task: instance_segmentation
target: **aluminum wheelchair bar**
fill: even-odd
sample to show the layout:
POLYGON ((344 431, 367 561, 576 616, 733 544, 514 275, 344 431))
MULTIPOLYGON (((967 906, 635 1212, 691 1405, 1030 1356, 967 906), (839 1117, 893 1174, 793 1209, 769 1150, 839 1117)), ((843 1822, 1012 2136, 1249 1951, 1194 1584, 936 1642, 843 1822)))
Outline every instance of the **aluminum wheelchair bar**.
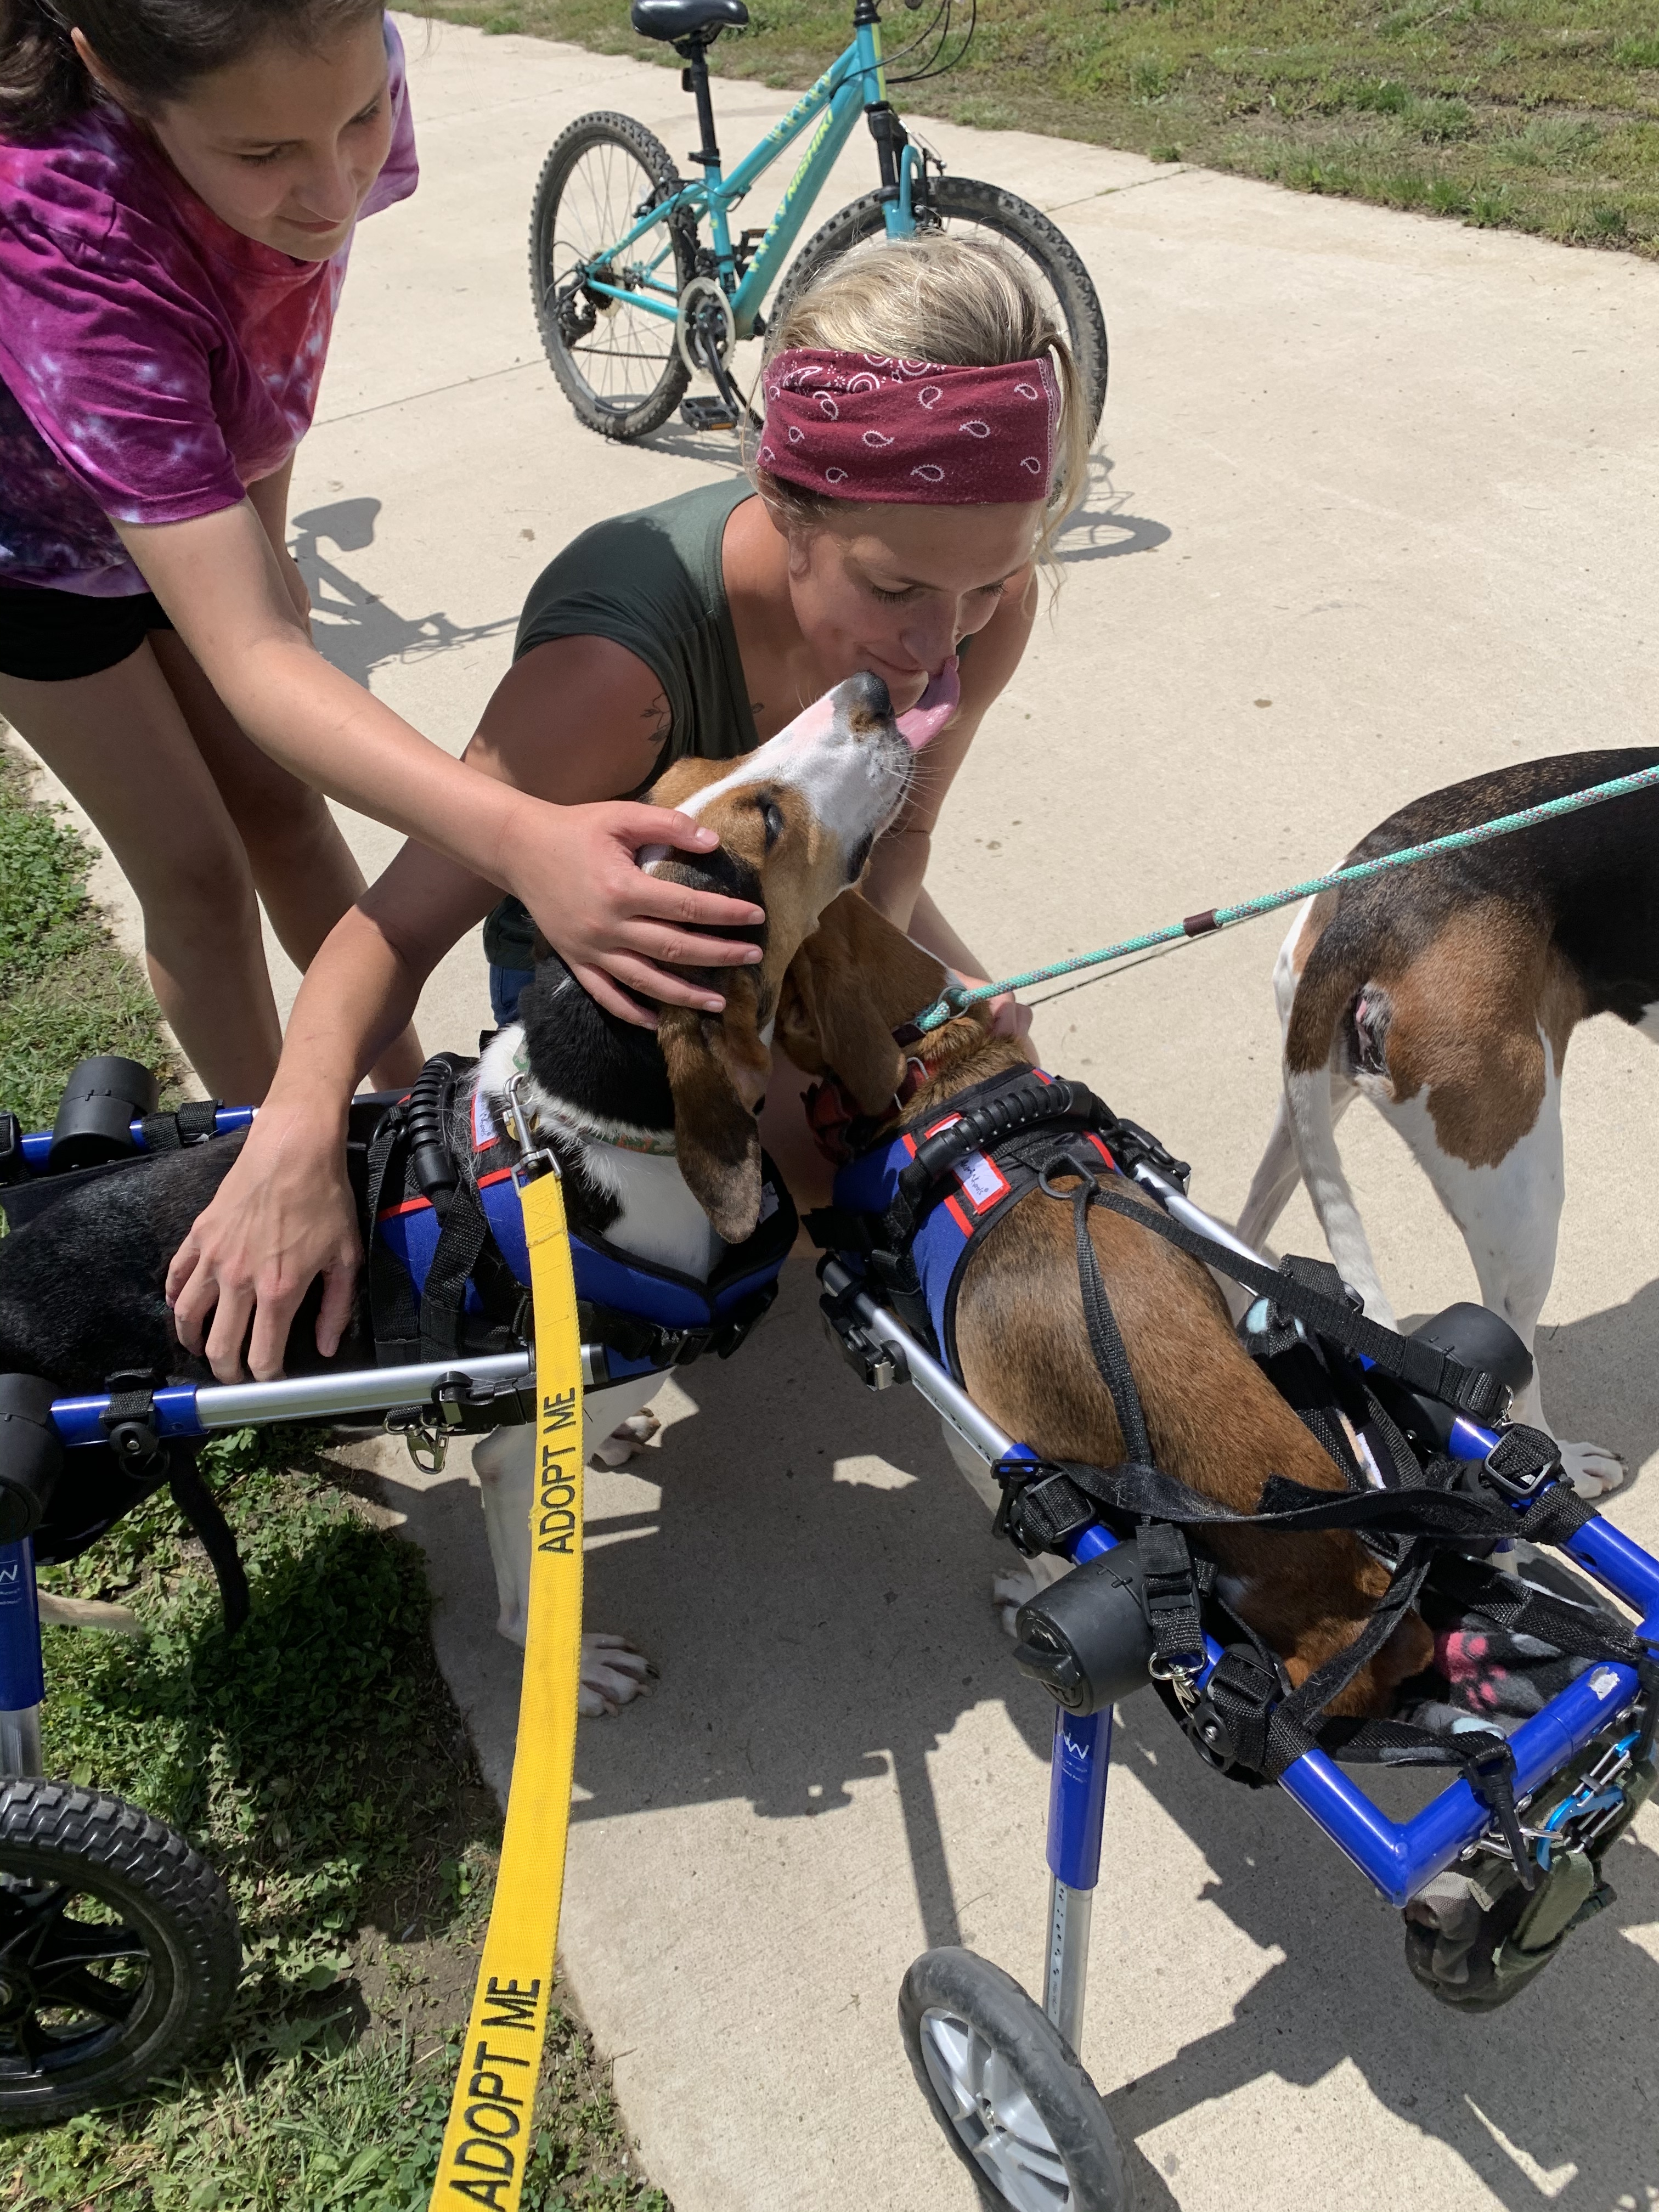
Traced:
MULTIPOLYGON (((1075 2050, 1079 2047, 1085 1996, 1093 1893, 1097 1881, 1112 1736, 1111 1712, 1079 1718, 1056 1709, 1050 1768, 1050 1792, 1046 1856, 1050 1874, 1049 1913, 1044 1968, 1044 2012, 1075 2050)), ((872 1336, 900 1352, 910 1382, 977 1455, 990 1463, 1012 1456, 1033 1456, 985 1416, 948 1373, 884 1306, 860 1289, 853 1300, 860 1322, 872 1336)), ((822 1268, 823 1286, 833 1297, 855 1289, 857 1278, 832 1256, 822 1268)), ((1084 1530, 1073 1556, 1079 1561, 1110 1547, 1104 1531, 1084 1530)))
MULTIPOLYGON (((284 1421, 308 1421, 428 1403, 441 1382, 461 1378, 474 1384, 495 1385, 519 1383, 533 1374, 533 1356, 525 1349, 504 1354, 328 1373, 234 1385, 186 1385, 163 1387, 154 1393, 154 1423, 158 1437, 198 1437, 219 1431, 284 1421)), ((102 1421, 112 1402, 108 1395, 56 1400, 52 1409, 52 1423, 66 1446, 97 1444, 106 1441, 102 1421)), ((584 1388, 596 1389, 628 1378, 609 1375, 603 1346, 582 1346, 584 1388)))

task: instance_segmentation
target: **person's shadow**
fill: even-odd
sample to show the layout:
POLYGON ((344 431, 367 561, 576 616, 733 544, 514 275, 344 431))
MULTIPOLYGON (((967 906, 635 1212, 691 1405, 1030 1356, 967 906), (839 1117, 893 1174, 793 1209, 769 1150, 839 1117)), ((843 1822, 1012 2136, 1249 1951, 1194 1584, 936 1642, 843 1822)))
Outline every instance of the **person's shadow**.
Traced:
POLYGON ((422 658, 514 629, 518 617, 514 614, 481 624, 459 625, 441 611, 421 617, 402 616, 363 586, 322 548, 325 540, 339 556, 361 552, 373 544, 381 502, 373 497, 357 497, 313 508, 290 519, 290 551, 304 577, 312 600, 312 631, 314 642, 328 662, 364 684, 371 670, 388 661, 422 658))

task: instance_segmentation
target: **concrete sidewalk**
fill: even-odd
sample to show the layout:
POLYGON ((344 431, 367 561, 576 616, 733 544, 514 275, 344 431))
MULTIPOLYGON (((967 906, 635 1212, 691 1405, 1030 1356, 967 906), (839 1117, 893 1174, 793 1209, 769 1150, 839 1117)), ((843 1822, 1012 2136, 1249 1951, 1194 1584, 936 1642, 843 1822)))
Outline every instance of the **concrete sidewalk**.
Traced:
MULTIPOLYGON (((1405 798, 1480 768, 1556 750, 1651 741, 1659 639, 1651 581, 1659 470, 1659 270, 1042 139, 927 125, 955 172, 1005 184, 1054 213, 1090 263, 1112 336, 1112 384, 1090 501, 1064 538, 1065 590, 977 743, 936 842, 932 885, 995 973, 1311 873, 1405 798)), ((904 1967, 927 1945, 963 1940, 1035 1984, 1042 1933, 1047 1703, 1015 1678, 985 1595, 997 1551, 921 1404, 866 1398, 820 1341, 805 1267, 740 1358, 689 1370, 643 1473, 594 1476, 590 1620, 631 1633, 663 1668, 653 1701, 583 1733, 564 1925, 565 1957, 654 2177, 684 2212, 909 2212, 971 2201, 907 2073, 892 2011, 904 1967)), ((1438 2010, 1406 1977, 1397 1920, 1285 1801, 1213 1780, 1146 1696, 1123 1711, 1084 2054, 1135 2164, 1142 2212, 1641 2206, 1659 2197, 1654 2009, 1659 2002, 1659 1820, 1614 1854, 1619 1901, 1510 2012, 1470 2023, 1438 2010)), ((646 449, 612 449, 578 427, 539 356, 523 248, 538 164, 561 127, 590 107, 638 115, 683 156, 693 130, 673 73, 529 40, 406 24, 424 177, 416 199, 365 225, 293 505, 329 651, 434 737, 459 749, 503 668, 523 592, 549 553, 591 520, 678 491, 735 465, 730 442, 669 430, 646 449)), ((1602 1024, 1576 1042, 1565 1095, 1570 1195, 1542 1357, 1553 1418, 1644 1462, 1659 1441, 1659 1225, 1651 1198, 1659 1064, 1632 1033, 1602 1024)), ((1224 1214, 1240 1204, 1277 1091, 1269 925, 1060 1000, 1039 1018, 1042 1049, 1195 1161, 1194 1194, 1224 1214)), ((400 1492, 437 1588, 440 1650, 494 1779, 508 1772, 517 1667, 500 1640, 476 1494, 453 1463, 447 1479, 400 1492)), ((1474 1291, 1460 1242, 1376 1121, 1356 1111, 1343 1146, 1396 1305, 1419 1314, 1474 1291)), ((489 1011, 472 944, 443 964, 421 1011, 427 1047, 470 1048, 489 1011)), ((727 149, 749 144, 787 97, 747 83, 717 88, 727 149)), ((1614 1506, 1618 1522, 1659 1543, 1659 1492, 1644 1483, 1614 1506)), ((855 140, 841 198, 870 187, 873 157, 855 140)), ((1321 1249, 1300 1201, 1285 1245, 1321 1249)), ((371 867, 392 841, 351 823, 371 867)))

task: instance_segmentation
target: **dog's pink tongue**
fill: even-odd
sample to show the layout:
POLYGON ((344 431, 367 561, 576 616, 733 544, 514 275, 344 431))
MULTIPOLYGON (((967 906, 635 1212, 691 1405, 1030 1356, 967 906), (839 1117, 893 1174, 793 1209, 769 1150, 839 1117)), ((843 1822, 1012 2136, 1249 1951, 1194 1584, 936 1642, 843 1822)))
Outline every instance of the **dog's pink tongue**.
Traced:
POLYGON ((896 726, 914 751, 920 751, 941 731, 955 712, 960 698, 957 658, 951 655, 938 675, 931 678, 917 705, 896 718, 896 726))

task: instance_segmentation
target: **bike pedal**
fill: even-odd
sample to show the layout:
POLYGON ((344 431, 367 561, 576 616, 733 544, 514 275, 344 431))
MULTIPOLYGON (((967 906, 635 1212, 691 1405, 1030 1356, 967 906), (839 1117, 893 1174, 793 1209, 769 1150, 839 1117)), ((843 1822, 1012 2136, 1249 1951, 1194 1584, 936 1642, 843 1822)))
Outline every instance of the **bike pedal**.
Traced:
POLYGON ((682 422, 694 432, 734 429, 737 426, 737 417, 723 401, 716 398, 690 396, 683 401, 679 411, 682 422))

